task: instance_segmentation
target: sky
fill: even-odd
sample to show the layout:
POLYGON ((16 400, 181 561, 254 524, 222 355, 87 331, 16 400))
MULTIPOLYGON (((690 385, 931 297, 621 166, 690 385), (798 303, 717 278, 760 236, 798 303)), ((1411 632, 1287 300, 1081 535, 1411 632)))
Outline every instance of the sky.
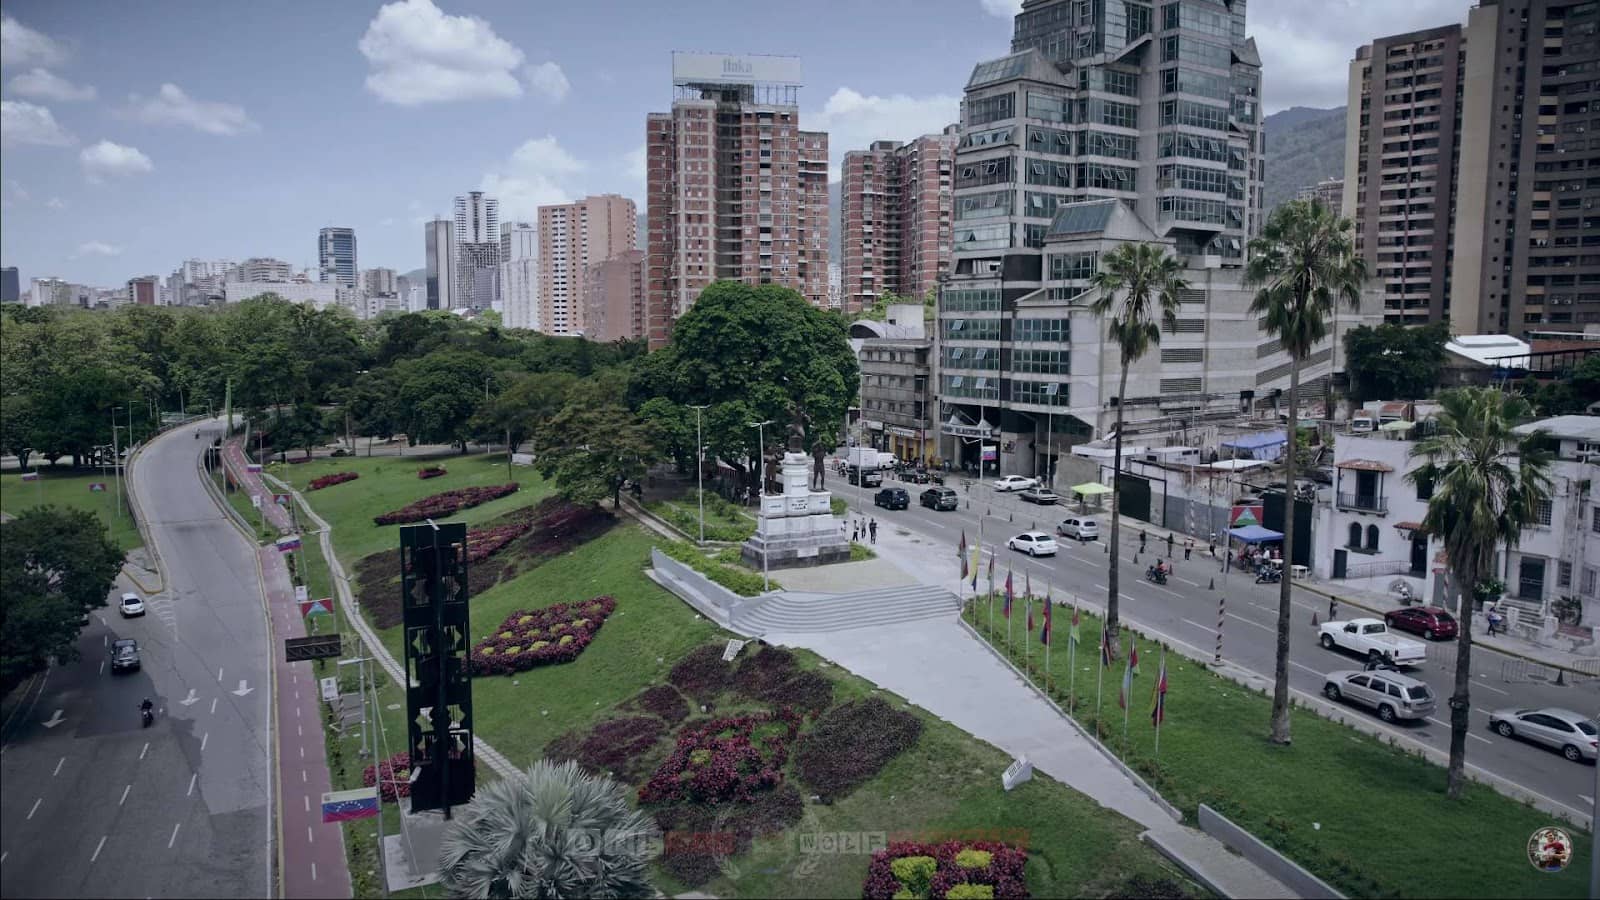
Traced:
MULTIPOLYGON (((1012 19, 1022 0, 697 0, 667 5, 659 0, 397 0, 275 0, 271 3, 159 0, 124 3, 47 0, 5 0, 0 24, 0 264, 19 267, 22 280, 49 275, 106 288, 143 274, 167 275, 186 259, 273 257, 314 268, 319 228, 348 225, 358 233, 358 266, 410 270, 423 264, 422 222, 450 212, 452 197, 478 188, 500 198, 502 221, 532 220, 537 206, 612 191, 644 202, 644 116, 671 108, 671 51, 796 55, 802 58, 801 125, 830 132, 831 165, 875 139, 909 139, 957 120, 960 91, 976 62, 1008 53, 1012 19)), ((1248 26, 1262 52, 1265 109, 1341 106, 1353 49, 1376 36, 1464 21, 1470 0, 1254 0, 1248 26)))

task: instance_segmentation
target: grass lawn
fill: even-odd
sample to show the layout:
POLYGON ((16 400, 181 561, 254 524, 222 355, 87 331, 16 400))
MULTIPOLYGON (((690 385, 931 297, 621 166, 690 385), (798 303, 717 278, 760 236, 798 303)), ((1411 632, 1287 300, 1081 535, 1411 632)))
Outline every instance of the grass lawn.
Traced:
MULTIPOLYGON (((743 542, 755 533, 757 523, 754 518, 716 494, 708 492, 705 496, 705 538, 710 541, 743 542)), ((700 508, 694 493, 676 499, 653 501, 647 505, 650 511, 668 521, 692 539, 698 536, 700 525, 700 508)))
POLYGON ((551 487, 530 467, 512 466, 512 478, 508 480, 504 454, 451 457, 426 461, 401 457, 350 457, 319 459, 303 464, 268 463, 264 470, 304 492, 313 478, 336 472, 355 471, 361 478, 304 495, 334 528, 336 553, 347 568, 371 553, 398 548, 398 526, 374 526, 373 517, 434 494, 463 487, 498 485, 514 480, 521 484, 517 493, 458 513, 449 519, 473 525, 519 507, 532 504, 553 492, 551 487), (430 465, 442 465, 448 474, 425 480, 416 478, 417 470, 430 465))
MULTIPOLYGON (((1524 846, 1535 829, 1550 824, 1548 816, 1472 783, 1461 802, 1446 799, 1444 768, 1298 707, 1293 713, 1293 745, 1284 749, 1265 740, 1271 698, 1252 693, 1175 654, 1169 654, 1167 710, 1157 763, 1149 710, 1159 662, 1159 645, 1141 638, 1127 741, 1122 738, 1122 713, 1116 703, 1123 662, 1106 673, 1102 723, 1111 745, 1192 821, 1201 802, 1213 807, 1350 896, 1450 896, 1585 897, 1591 840, 1572 828, 1576 857, 1564 872, 1552 875, 1535 870, 1527 861, 1524 846)), ((1084 615, 1076 661, 1076 717, 1093 728, 1100 619, 1084 615)), ((1060 642, 1051 650, 1052 693, 1065 708, 1069 688, 1068 613, 1055 621, 1060 642)), ((1044 674, 1036 635, 1029 654, 1036 680, 1044 674)), ((987 606, 967 617, 981 633, 988 624, 987 606)), ((1012 650, 1015 663, 1023 665, 1021 639, 1012 650)), ((997 626, 997 647, 1005 648, 1005 631, 997 626)))
POLYGON ((118 512, 117 479, 108 471, 104 473, 97 469, 73 469, 67 466, 45 466, 38 470, 40 477, 35 481, 23 481, 20 472, 0 475, 0 511, 19 516, 26 509, 44 505, 87 510, 95 515, 108 528, 110 539, 124 551, 142 546, 143 542, 124 499, 120 516, 118 512), (88 485, 98 482, 106 484, 106 491, 91 492, 88 485))

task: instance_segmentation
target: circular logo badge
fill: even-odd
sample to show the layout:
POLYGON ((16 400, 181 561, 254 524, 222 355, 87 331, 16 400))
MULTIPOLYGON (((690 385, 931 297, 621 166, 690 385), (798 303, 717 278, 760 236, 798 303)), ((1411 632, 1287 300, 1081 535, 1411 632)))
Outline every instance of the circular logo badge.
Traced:
POLYGON ((1550 872, 1560 872, 1570 863, 1573 851, 1573 845, 1569 834, 1561 828, 1551 826, 1536 830, 1529 839, 1526 850, 1529 861, 1538 870, 1550 872))

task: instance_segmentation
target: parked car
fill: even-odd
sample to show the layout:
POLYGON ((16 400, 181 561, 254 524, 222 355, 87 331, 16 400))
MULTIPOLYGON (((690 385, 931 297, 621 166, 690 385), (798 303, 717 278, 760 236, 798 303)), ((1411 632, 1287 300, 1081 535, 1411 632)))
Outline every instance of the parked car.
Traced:
POLYGON ((883 507, 887 509, 907 509, 909 505, 909 494, 902 488, 885 488, 874 494, 874 502, 876 506, 883 507))
POLYGON ((113 642, 110 648, 111 666, 113 673, 125 671, 135 671, 141 669, 141 663, 137 641, 130 639, 120 639, 113 642))
POLYGON ((119 611, 124 618, 145 615, 145 603, 137 593, 127 592, 122 595, 119 604, 119 611))
POLYGON ((1392 670, 1362 671, 1343 670, 1328 673, 1323 692, 1330 701, 1347 700, 1374 709, 1382 721, 1391 722, 1402 719, 1411 720, 1424 718, 1435 709, 1436 701, 1427 685, 1419 680, 1392 670))
POLYGON ((1441 607, 1431 606, 1420 606, 1403 608, 1386 613, 1384 617, 1386 624, 1392 629, 1408 632, 1422 636, 1426 640, 1445 640, 1455 638, 1458 633, 1458 623, 1450 613, 1441 607))
POLYGON ((1372 618, 1358 618, 1347 621, 1327 621, 1320 626, 1319 642, 1326 650, 1341 649, 1361 655, 1372 661, 1382 661, 1396 666, 1419 665, 1425 660, 1426 650, 1422 643, 1391 633, 1383 621, 1372 618))
POLYGON ((934 487, 923 491, 919 496, 919 501, 922 506, 937 510, 956 510, 959 506, 959 496, 954 489, 947 487, 934 487))
POLYGON ((1056 531, 1058 535, 1073 538, 1080 541, 1093 541, 1098 539, 1099 532, 1098 523, 1094 518, 1074 516, 1063 520, 1057 527, 1056 531))
POLYGON ((1061 498, 1051 490, 1040 487, 1035 487, 1020 491, 1019 498, 1024 501, 1044 505, 1056 505, 1061 498))
POLYGON ((1515 737, 1560 751, 1565 758, 1571 761, 1595 761, 1600 753, 1600 736, 1595 721, 1576 712, 1555 706, 1535 709, 1499 709, 1490 714, 1490 728, 1505 737, 1515 737))
POLYGON ((1001 492, 1007 492, 1038 487, 1037 479, 1014 475, 1009 475, 1000 478, 992 483, 993 490, 1001 492))
POLYGON ((1031 531, 1019 534, 1008 541, 1008 547, 1013 550, 1027 553, 1032 557, 1056 555, 1058 546, 1052 537, 1044 532, 1031 531))

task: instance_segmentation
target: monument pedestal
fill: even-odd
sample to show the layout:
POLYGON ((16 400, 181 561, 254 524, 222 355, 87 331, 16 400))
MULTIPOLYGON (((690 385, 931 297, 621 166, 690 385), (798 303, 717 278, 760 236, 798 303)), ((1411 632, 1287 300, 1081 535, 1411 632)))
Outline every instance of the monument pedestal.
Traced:
POLYGON ((850 546, 831 510, 831 492, 810 490, 811 459, 802 453, 788 452, 783 457, 780 470, 782 494, 762 494, 757 532, 741 546, 741 558, 754 568, 761 569, 764 561, 768 569, 821 565, 850 560, 850 546))

